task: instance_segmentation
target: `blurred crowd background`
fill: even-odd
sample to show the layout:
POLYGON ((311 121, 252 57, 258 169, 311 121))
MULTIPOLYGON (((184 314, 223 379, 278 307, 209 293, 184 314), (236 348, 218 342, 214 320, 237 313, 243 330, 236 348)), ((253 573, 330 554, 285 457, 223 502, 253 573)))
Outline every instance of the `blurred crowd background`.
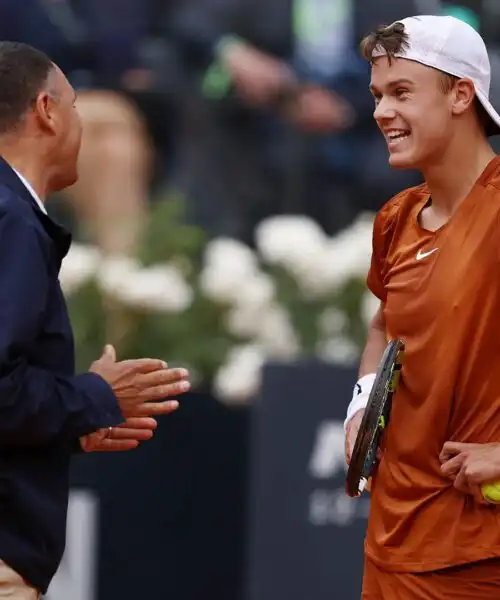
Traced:
MULTIPOLYGON (((419 173, 390 171, 385 144, 372 119, 373 101, 368 91, 370 67, 358 55, 359 41, 374 27, 413 14, 453 14, 480 30, 488 45, 493 69, 492 99, 500 103, 500 2, 496 0, 221 0, 0 0, 0 38, 28 43, 47 53, 65 72, 78 94, 77 106, 84 124, 79 183, 49 201, 49 211, 73 229, 76 242, 103 257, 135 257, 145 234, 174 240, 181 230, 179 248, 194 230, 202 232, 205 240, 235 240, 254 250, 259 224, 277 216, 294 215, 310 219, 328 239, 339 240, 361 215, 373 214, 393 193, 420 182, 419 173), (182 203, 182 224, 164 221, 154 208, 172 198, 182 203)), ((84 467, 78 463, 75 486, 93 488, 101 503, 96 585, 85 592, 69 591, 76 600, 147 598, 249 600, 247 553, 253 497, 250 480, 252 444, 259 444, 249 405, 235 409, 217 403, 217 393, 198 387, 176 416, 165 422, 151 448, 140 449, 134 457, 88 457, 84 467)), ((169 321, 157 309, 162 302, 147 300, 154 313, 150 321, 135 321, 135 327, 149 334, 133 351, 161 353, 154 332, 177 337, 169 342, 170 357, 187 335, 202 368, 220 348, 219 333, 202 340, 195 329, 178 330, 178 315, 169 321)), ((78 341, 98 338, 99 317, 79 320, 93 301, 87 293, 71 307, 78 341)), ((130 328, 130 323, 110 299, 105 305, 107 316, 119 313, 107 332, 130 328)), ((289 309, 301 318, 305 340, 314 301, 301 313, 300 296, 294 296, 289 309)), ((251 600, 294 600, 292 585, 287 596, 279 593, 279 584, 270 595, 254 591, 251 600)), ((342 301, 344 313, 350 316, 359 296, 351 288, 342 301)), ((326 590, 308 597, 356 598, 356 592, 326 590)), ((337 401, 335 420, 339 422, 350 395, 349 387, 337 401)), ((338 310, 324 315, 331 331, 340 329, 338 310)), ((306 400, 329 391, 314 386, 301 388, 306 400)), ((60 600, 74 583, 70 576, 52 598, 60 600)), ((246 364, 261 365, 262 357, 246 353, 246 364)), ((294 542, 284 528, 279 532, 285 546, 294 542)), ((339 523, 337 506, 331 532, 334 541, 339 523)), ((113 278, 117 287, 129 272, 126 268, 113 278)), ((151 278, 142 278, 135 287, 150 287, 151 278)), ((339 338, 333 337, 333 355, 338 358, 339 338)), ((332 541, 332 565, 345 549, 334 550, 332 541)), ((88 262, 82 254, 76 264, 81 271, 88 262)), ((226 383, 234 374, 228 369, 221 374, 226 383)), ((219 247, 219 252, 231 253, 232 245, 219 247)), ((362 345, 362 334, 354 327, 356 340, 362 345)), ((168 286, 157 291, 168 298, 168 286)), ((284 434, 276 431, 276 446, 284 434)), ((337 260, 350 260, 347 251, 337 260)), ((286 334, 284 345, 294 346, 286 334)), ((289 359, 304 357, 293 351, 289 359)), ((333 567, 341 578, 342 566, 333 567)), ((304 467, 288 464, 290 471, 304 467)), ((355 538, 360 553, 362 540, 355 538)))
POLYGON ((254 225, 266 215, 291 212, 311 215, 330 233, 344 227, 359 210, 375 210, 388 196, 419 179, 415 174, 389 172, 384 145, 372 122, 372 99, 367 92, 369 68, 357 54, 359 40, 370 28, 408 14, 446 12, 462 16, 484 32, 498 70, 498 7, 494 0, 449 2, 425 0, 139 0, 1 0, 0 5, 0 36, 27 42, 48 53, 66 73, 78 92, 78 104, 85 126, 80 182, 64 196, 65 205, 75 219, 78 232, 111 253, 132 248, 141 223, 153 200, 167 188, 179 191, 186 199, 189 219, 213 235, 229 235, 251 242, 254 225))

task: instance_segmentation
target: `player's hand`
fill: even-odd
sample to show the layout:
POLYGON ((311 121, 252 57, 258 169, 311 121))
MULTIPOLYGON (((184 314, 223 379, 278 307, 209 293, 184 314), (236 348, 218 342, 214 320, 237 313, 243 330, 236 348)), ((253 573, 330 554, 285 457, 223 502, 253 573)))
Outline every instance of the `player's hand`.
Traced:
POLYGON ((454 481, 454 487, 464 493, 472 495, 480 501, 484 502, 480 489, 481 484, 494 482, 500 480, 500 443, 483 444, 452 442, 446 442, 440 454, 441 472, 454 481))
POLYGON ((187 369, 169 369, 165 362, 157 359, 136 359, 117 362, 115 350, 112 346, 107 345, 101 358, 91 365, 90 371, 98 374, 109 383, 116 397, 123 415, 127 419, 133 417, 150 417, 169 413, 177 407, 177 403, 164 400, 186 392, 191 388, 187 379, 189 375, 187 369))
POLYGON ((149 440, 153 437, 154 432, 157 427, 157 423, 155 419, 147 417, 140 418, 130 418, 120 425, 116 427, 101 429, 94 433, 80 437, 80 444, 83 451, 88 452, 98 452, 125 451, 137 448, 141 442, 149 440))
POLYGON ((349 466, 352 454, 352 453, 356 440, 357 435, 360 427, 364 412, 364 409, 360 409, 362 410, 357 411, 347 424, 346 428, 345 441, 345 456, 346 462, 349 466))

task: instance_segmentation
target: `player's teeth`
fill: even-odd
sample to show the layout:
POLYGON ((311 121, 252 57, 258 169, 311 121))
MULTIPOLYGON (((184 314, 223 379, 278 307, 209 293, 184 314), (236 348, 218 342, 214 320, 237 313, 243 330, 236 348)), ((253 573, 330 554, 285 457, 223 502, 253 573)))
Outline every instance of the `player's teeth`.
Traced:
POLYGON ((402 132, 403 133, 391 134, 389 135, 389 139, 392 141, 400 141, 409 137, 409 134, 408 133, 402 132))

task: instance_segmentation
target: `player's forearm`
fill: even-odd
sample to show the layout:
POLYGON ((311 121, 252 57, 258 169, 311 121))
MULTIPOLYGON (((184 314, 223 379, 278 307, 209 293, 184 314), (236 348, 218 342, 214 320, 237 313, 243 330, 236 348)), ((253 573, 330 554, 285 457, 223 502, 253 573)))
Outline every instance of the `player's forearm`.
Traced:
POLYGON ((381 304, 368 329, 367 340, 361 359, 359 371, 359 379, 369 374, 375 373, 382 358, 387 342, 385 320, 383 310, 383 305, 381 304))
POLYGON ((385 322, 383 309, 383 305, 381 304, 368 329, 367 340, 361 360, 358 381, 355 386, 353 392, 353 397, 347 409, 347 413, 343 428, 347 428, 348 424, 357 413, 365 408, 368 400, 369 394, 374 383, 376 372, 380 363, 387 344, 385 322))

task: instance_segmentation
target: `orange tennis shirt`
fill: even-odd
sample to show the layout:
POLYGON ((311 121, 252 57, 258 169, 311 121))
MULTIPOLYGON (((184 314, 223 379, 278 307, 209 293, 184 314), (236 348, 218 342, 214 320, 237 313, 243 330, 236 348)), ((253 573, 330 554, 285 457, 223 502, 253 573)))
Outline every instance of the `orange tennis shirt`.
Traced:
POLYGON ((431 571, 500 555, 500 506, 484 506, 454 488, 451 481, 441 476, 439 455, 444 443, 449 440, 481 443, 500 442, 500 157, 495 157, 447 224, 435 232, 422 229, 417 218, 430 198, 426 185, 404 191, 384 206, 375 219, 372 263, 368 277, 369 288, 384 302, 388 339, 401 338, 406 344, 405 360, 398 390, 394 397, 391 418, 383 443, 383 458, 374 479, 366 543, 366 555, 382 569, 405 572, 431 571))

